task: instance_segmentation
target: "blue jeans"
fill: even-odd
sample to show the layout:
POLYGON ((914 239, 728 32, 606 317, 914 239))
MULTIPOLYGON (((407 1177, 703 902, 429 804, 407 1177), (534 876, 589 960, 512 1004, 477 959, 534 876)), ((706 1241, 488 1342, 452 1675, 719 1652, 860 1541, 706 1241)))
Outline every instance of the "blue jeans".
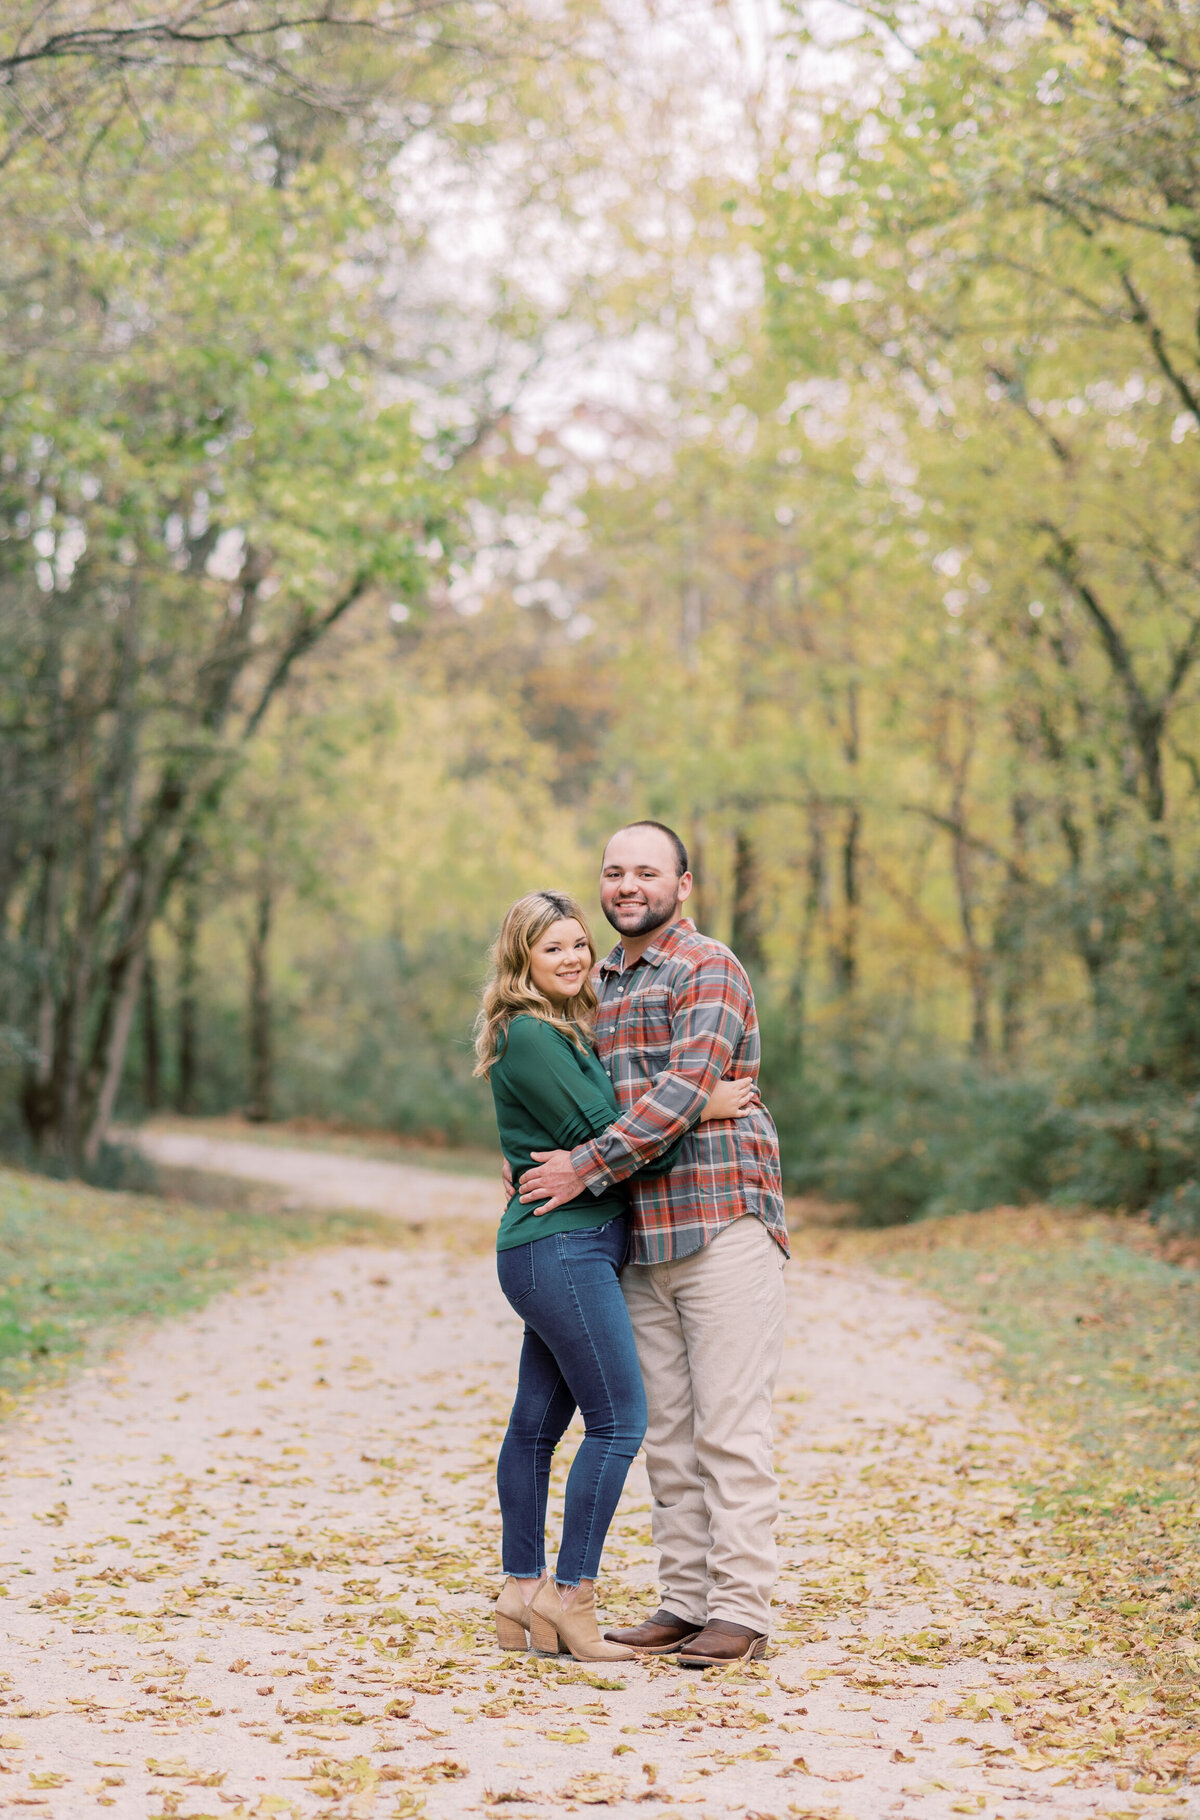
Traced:
POLYGON ((628 1217, 622 1214, 602 1226, 548 1236, 496 1254, 500 1288, 525 1323, 517 1392, 497 1466, 497 1484, 502 1516, 504 1572, 518 1578, 535 1579, 545 1570, 545 1525, 552 1455, 578 1407, 585 1421, 585 1436, 573 1460, 566 1487, 564 1526, 555 1578, 565 1586, 596 1579, 604 1542, 631 1463, 647 1429, 647 1405, 633 1334, 618 1276, 628 1243, 628 1217))

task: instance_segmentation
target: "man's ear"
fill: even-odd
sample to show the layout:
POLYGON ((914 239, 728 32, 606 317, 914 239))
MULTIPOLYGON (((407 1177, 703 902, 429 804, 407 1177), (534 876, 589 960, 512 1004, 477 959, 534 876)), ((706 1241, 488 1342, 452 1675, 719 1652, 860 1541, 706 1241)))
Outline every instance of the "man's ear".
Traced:
POLYGON ((694 881, 692 872, 686 871, 679 877, 677 889, 677 901, 682 904, 691 894, 694 881))

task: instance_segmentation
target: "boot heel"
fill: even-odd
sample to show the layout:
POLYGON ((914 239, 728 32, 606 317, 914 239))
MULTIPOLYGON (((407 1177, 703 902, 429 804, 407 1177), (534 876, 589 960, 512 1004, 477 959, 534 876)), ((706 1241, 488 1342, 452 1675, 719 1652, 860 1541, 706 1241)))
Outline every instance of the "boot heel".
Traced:
POLYGON ((541 1655, 558 1656, 560 1649, 560 1641, 557 1631, 551 1623, 532 1609, 529 1614, 530 1632, 530 1641, 534 1650, 541 1655))
POLYGON ((506 1650, 524 1650, 527 1646, 526 1628, 519 1622, 498 1612, 495 1617, 497 1641, 500 1648, 506 1650))
POLYGON ((577 1660, 587 1662, 635 1660, 633 1649, 600 1638, 595 1613, 593 1583, 583 1583, 569 1606, 564 1606, 557 1587, 543 1582, 527 1612, 533 1646, 539 1653, 557 1655, 564 1649, 577 1660))

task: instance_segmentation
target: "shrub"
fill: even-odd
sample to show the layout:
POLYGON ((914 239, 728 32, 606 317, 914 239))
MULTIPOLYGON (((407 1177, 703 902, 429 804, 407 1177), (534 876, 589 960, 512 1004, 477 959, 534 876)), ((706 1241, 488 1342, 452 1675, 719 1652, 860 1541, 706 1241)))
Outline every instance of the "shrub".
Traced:
POLYGON ((1001 1072, 949 1053, 926 1054, 901 1030, 841 1044, 828 1039, 781 1042, 780 1019, 768 1009, 764 1016, 763 1089, 780 1131, 785 1185, 790 1192, 813 1191, 856 1204, 864 1224, 885 1225, 951 1212, 1046 1198, 1134 1210, 1149 1206, 1175 1231, 1197 1219, 1196 1159, 1200 1154, 1200 1102, 1160 1083, 1150 1087, 1135 1078, 1126 1097, 1114 1095, 1112 1073, 1066 1080, 1046 1074, 1001 1072))
POLYGON ((1059 1118, 1048 1083, 1037 1079, 995 1077, 947 1058, 910 1064, 879 1063, 871 1072, 867 1102, 862 1114, 851 1122, 823 1165, 823 1185, 834 1198, 855 1201, 866 1223, 875 1225, 1035 1198, 1048 1191, 1050 1163, 1059 1140, 1059 1118))
POLYGON ((1057 1197, 1083 1201, 1096 1205, 1140 1209, 1170 1195, 1194 1176, 1200 1145, 1200 1114, 1194 1101, 1161 1090, 1143 1091, 1130 1100, 1086 1103, 1065 1110, 1061 1117, 1062 1138, 1050 1169, 1057 1197))
POLYGON ((1170 1191, 1157 1197, 1151 1205, 1151 1219, 1166 1235, 1173 1237, 1200 1237, 1200 1180, 1193 1178, 1180 1184, 1170 1191))

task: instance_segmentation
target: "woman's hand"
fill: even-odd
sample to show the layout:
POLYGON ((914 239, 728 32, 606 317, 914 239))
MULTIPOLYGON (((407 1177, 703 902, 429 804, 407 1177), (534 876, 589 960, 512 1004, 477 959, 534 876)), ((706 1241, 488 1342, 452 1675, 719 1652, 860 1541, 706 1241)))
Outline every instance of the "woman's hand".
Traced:
POLYGON ((716 1119, 738 1119, 749 1111, 756 1092, 756 1083, 752 1078, 745 1077, 736 1079, 723 1079, 718 1081, 700 1117, 700 1124, 716 1119))

